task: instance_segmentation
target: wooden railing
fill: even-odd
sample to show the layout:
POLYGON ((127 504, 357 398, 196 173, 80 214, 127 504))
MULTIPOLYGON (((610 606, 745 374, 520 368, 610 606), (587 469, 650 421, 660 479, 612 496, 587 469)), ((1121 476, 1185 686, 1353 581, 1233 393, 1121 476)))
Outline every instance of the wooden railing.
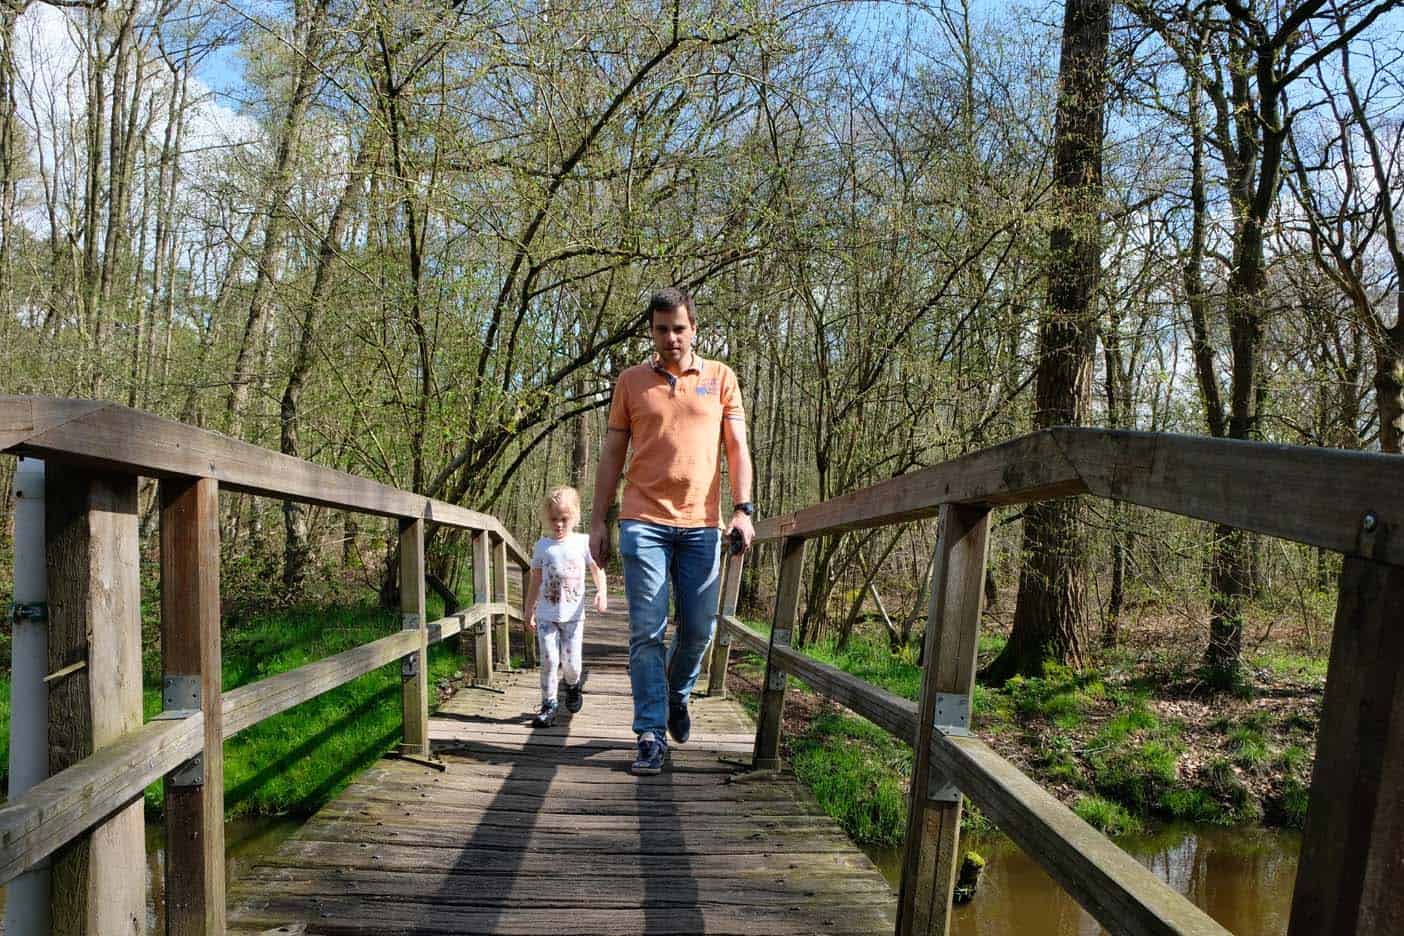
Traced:
POLYGON ((508 567, 517 568, 524 596, 529 557, 498 519, 123 407, 100 402, 0 396, 0 450, 45 460, 50 776, 0 807, 0 885, 52 858, 51 915, 57 929, 69 929, 63 921, 86 920, 86 933, 125 933, 144 917, 143 788, 164 777, 166 841, 165 909, 168 933, 221 933, 225 930, 222 742, 250 726, 394 661, 402 661, 403 753, 428 755, 427 645, 459 633, 474 635, 474 678, 487 684, 497 665, 510 667, 509 619, 522 620, 521 609, 508 603, 508 567), (229 692, 221 692, 218 493, 232 490, 399 519, 401 632, 229 692), (139 476, 159 479, 164 713, 142 724, 137 485, 139 476), (427 523, 472 531, 475 599, 471 607, 429 623, 425 613, 424 537, 427 523))
POLYGON ((1112 933, 1223 934, 1225 930, 973 735, 969 723, 991 507, 1086 493, 1334 550, 1345 555, 1305 833, 1292 904, 1290 936, 1404 933, 1404 695, 1404 457, 1181 436, 1053 428, 758 524, 758 542, 779 541, 780 574, 768 639, 747 628, 735 615, 743 555, 726 560, 709 692, 724 694, 729 647, 735 641, 766 657, 754 756, 756 768, 777 767, 787 674, 913 745, 915 756, 897 930, 902 934, 946 934, 956 869, 962 794, 976 804, 1112 933), (907 701, 792 649, 806 539, 931 516, 941 517, 923 657, 926 663, 919 703, 907 701))

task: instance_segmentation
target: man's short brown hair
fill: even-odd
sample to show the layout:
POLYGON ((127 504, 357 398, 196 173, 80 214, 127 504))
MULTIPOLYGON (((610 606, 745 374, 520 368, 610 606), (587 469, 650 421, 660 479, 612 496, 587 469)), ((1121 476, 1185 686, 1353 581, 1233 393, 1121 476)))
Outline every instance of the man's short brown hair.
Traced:
POLYGON ((677 287, 668 287, 654 294, 651 298, 647 308, 646 315, 649 327, 652 328, 653 316, 656 311, 673 311, 680 308, 685 309, 688 315, 689 323, 696 329, 696 316, 692 297, 684 289, 677 287))

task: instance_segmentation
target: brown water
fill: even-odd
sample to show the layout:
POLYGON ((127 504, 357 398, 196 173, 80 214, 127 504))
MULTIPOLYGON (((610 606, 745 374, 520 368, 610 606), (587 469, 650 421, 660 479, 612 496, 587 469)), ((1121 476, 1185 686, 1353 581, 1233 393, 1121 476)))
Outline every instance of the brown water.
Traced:
MULTIPOLYGON (((281 817, 256 817, 230 820, 225 824, 226 856, 226 881, 230 881, 244 868, 272 852, 288 837, 302 825, 303 820, 281 817)), ((159 822, 146 826, 147 933, 164 933, 164 827, 159 822)), ((3 913, 5 902, 5 888, 0 886, 0 934, 4 933, 3 913)))
MULTIPOLYGON (((1227 829, 1209 826, 1171 826, 1151 833, 1118 838, 1116 843, 1237 936, 1279 936, 1286 933, 1300 844, 1299 833, 1245 828, 1227 829)), ((987 861, 976 898, 956 910, 951 936, 1098 936, 1106 931, 1008 838, 969 838, 964 847, 978 851, 987 861)), ((896 849, 869 851, 895 890, 900 880, 902 854, 896 849)))

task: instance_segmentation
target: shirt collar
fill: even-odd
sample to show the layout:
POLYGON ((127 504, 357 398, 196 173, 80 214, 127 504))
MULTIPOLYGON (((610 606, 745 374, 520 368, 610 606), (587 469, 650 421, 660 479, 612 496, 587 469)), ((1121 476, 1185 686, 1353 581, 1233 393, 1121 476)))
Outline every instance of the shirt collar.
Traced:
MULTIPOLYGON (((705 361, 693 350, 691 354, 691 359, 687 367, 682 368, 682 374, 694 373, 701 374, 705 361)), ((674 377, 662 363, 659 356, 656 352, 649 358, 649 364, 654 371, 672 379, 674 377)))

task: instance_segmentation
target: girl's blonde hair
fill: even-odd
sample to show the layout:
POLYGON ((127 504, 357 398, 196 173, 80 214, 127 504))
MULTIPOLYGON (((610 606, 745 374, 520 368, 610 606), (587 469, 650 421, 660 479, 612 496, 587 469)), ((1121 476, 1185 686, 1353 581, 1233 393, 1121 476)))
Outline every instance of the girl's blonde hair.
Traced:
POLYGON ((575 488, 567 485, 561 485, 551 490, 543 499, 540 506, 540 518, 543 526, 549 524, 549 513, 553 508, 564 511, 572 518, 571 527, 577 525, 581 518, 581 505, 579 493, 575 488))

